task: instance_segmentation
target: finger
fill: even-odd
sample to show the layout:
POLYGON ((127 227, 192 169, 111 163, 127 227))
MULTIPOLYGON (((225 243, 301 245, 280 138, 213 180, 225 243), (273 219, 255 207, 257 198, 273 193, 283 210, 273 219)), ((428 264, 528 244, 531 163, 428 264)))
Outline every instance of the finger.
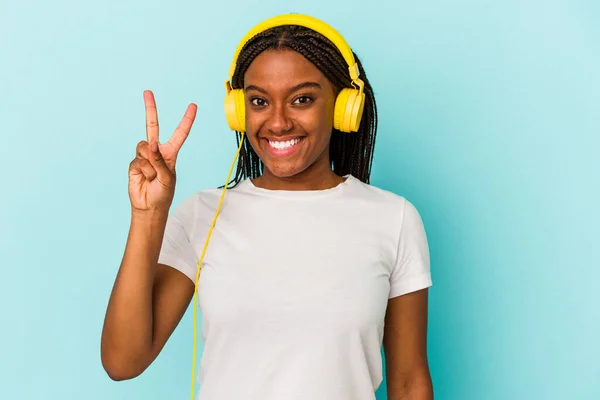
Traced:
POLYGON ((165 185, 169 185, 170 183, 173 171, 169 169, 161 153, 157 142, 151 142, 148 148, 148 153, 147 157, 149 162, 156 171, 159 181, 165 185))
POLYGON ((147 159, 148 157, 148 147, 149 145, 147 141, 140 141, 136 147, 136 158, 139 159, 147 159))
POLYGON ((179 151, 183 144, 187 138, 190 132, 196 116, 197 110, 197 105, 192 103, 188 107, 185 114, 180 123, 174 132, 168 143, 175 151, 179 151))
POLYGON ((149 89, 144 92, 144 100, 146 112, 146 130, 147 140, 149 143, 153 141, 159 142, 159 126, 158 121, 157 110, 155 101, 153 93, 149 89))
POLYGON ((156 170, 150 163, 147 159, 135 159, 131 164, 132 172, 137 173, 142 173, 147 180, 151 181, 156 178, 157 174, 156 170))

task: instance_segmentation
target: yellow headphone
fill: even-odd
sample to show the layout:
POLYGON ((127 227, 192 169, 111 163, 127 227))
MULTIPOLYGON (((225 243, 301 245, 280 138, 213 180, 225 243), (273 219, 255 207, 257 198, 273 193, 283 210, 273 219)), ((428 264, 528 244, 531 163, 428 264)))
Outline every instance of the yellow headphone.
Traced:
POLYGON ((336 98, 334 112, 334 128, 342 132, 354 132, 358 130, 364 107, 365 98, 363 81, 359 77, 359 69, 351 49, 343 37, 333 28, 322 21, 310 16, 298 14, 287 14, 271 18, 257 25, 247 33, 238 46, 235 52, 233 61, 230 66, 228 79, 225 83, 226 89, 226 95, 224 103, 226 118, 230 128, 241 133, 241 140, 223 189, 217 209, 212 221, 203 250, 198 263, 193 300, 194 316, 193 326, 194 330, 193 338, 194 342, 192 366, 192 377, 191 400, 194 400, 194 392, 196 357, 197 293, 200 271, 207 247, 228 186, 235 163, 238 157, 243 143, 245 132, 245 101, 243 89, 232 89, 231 82, 236 66, 238 55, 245 44, 257 34, 274 27, 286 25, 299 25, 313 30, 321 34, 331 41, 339 50, 346 61, 353 88, 343 88, 336 98))
POLYGON ((236 68, 237 58, 244 45, 255 35, 271 28, 286 25, 299 25, 313 30, 321 34, 331 41, 339 50, 346 61, 353 88, 343 88, 337 96, 334 111, 334 128, 343 132, 354 132, 358 130, 364 107, 365 98, 363 81, 359 77, 359 69, 351 49, 341 34, 332 27, 322 21, 310 16, 297 14, 286 14, 271 18, 257 25, 245 35, 235 51, 233 60, 230 66, 228 79, 225 83, 226 95, 224 103, 226 119, 231 129, 240 132, 245 132, 245 102, 243 89, 232 89, 231 81, 236 68))

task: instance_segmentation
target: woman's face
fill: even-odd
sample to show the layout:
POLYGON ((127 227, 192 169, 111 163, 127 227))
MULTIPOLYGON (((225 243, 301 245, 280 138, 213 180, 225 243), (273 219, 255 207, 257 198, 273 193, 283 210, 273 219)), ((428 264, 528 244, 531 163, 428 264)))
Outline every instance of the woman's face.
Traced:
POLYGON ((265 175, 271 174, 279 178, 286 178, 301 174, 310 174, 331 173, 329 154, 329 145, 332 131, 335 96, 335 88, 318 68, 297 52, 289 50, 268 50, 263 52, 254 59, 244 77, 245 89, 247 139, 265 166, 265 175))

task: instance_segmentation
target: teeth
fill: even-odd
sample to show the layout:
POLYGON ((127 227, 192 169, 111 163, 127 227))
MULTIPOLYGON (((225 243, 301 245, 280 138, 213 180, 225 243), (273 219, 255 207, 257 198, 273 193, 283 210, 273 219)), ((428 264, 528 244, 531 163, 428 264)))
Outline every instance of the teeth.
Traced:
POLYGON ((269 144, 276 149, 281 150, 291 147, 299 143, 300 139, 301 138, 297 138, 287 141, 284 142, 280 141, 269 141, 269 144))

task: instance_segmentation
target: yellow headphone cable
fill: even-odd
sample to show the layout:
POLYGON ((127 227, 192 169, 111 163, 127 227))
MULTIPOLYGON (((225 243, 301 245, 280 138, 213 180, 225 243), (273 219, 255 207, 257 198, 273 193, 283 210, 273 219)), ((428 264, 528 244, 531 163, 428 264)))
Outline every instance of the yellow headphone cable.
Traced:
POLYGON ((231 165, 229 173, 225 184, 223 188, 219 203, 208 233, 202 253, 197 266, 197 271, 193 299, 194 316, 193 319, 193 342, 192 377, 191 396, 191 400, 194 400, 195 366, 196 368, 197 328, 197 309, 198 307, 197 302, 198 284, 202 262, 204 258, 212 232, 214 228, 227 188, 229 184, 231 175, 237 159, 241 150, 244 140, 245 132, 241 132, 240 143, 234 159, 231 165))

